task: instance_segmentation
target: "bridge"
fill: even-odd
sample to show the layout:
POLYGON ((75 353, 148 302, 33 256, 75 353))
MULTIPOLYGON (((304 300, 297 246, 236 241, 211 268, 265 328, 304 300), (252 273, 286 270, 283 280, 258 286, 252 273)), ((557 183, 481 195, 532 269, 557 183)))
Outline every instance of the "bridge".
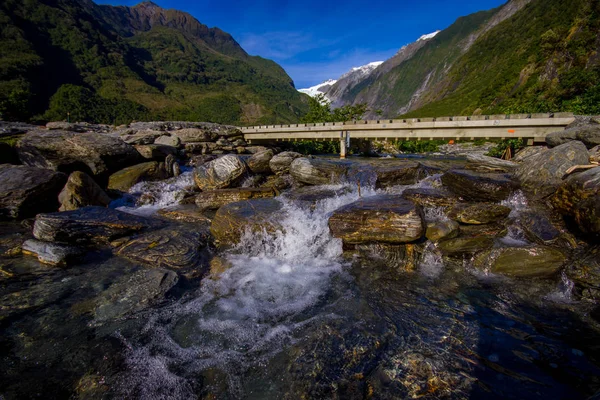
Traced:
POLYGON ((524 114, 465 116, 432 118, 355 121, 344 122, 257 126, 241 128, 245 140, 250 143, 306 140, 329 141, 340 141, 340 155, 344 159, 349 138, 369 140, 459 140, 523 138, 529 145, 545 142, 545 138, 549 133, 562 130, 575 120, 573 113, 557 113, 553 114, 524 114))

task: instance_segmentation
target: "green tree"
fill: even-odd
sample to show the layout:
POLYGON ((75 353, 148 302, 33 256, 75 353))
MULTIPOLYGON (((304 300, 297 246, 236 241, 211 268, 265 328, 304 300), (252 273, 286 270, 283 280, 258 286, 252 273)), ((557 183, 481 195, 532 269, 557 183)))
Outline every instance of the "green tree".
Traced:
POLYGON ((301 120, 302 123, 344 122, 360 120, 368 110, 367 105, 363 103, 356 105, 348 105, 331 110, 331 104, 324 94, 320 93, 315 97, 311 97, 309 100, 309 111, 301 120))

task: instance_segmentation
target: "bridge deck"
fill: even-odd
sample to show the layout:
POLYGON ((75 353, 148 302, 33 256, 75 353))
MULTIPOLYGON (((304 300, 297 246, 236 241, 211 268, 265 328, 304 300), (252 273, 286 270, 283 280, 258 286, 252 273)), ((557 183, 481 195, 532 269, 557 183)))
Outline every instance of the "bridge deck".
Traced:
POLYGON ((402 120, 387 120, 308 124, 279 125, 246 127, 241 128, 246 141, 300 140, 338 140, 347 133, 351 138, 378 139, 431 140, 437 139, 516 138, 524 138, 543 143, 547 134, 564 128, 575 120, 572 113, 558 113, 556 114, 532 114, 459 117, 429 118, 402 120))

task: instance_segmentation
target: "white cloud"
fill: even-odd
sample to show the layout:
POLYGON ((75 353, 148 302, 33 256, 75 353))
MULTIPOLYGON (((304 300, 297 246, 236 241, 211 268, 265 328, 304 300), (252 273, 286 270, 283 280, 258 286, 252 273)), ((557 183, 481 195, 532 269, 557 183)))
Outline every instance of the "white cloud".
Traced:
POLYGON ((285 60, 307 51, 334 45, 338 40, 322 39, 315 39, 312 34, 296 31, 280 31, 276 32, 269 32, 262 34, 254 34, 250 33, 242 35, 240 42, 241 46, 250 54, 278 60, 285 60))

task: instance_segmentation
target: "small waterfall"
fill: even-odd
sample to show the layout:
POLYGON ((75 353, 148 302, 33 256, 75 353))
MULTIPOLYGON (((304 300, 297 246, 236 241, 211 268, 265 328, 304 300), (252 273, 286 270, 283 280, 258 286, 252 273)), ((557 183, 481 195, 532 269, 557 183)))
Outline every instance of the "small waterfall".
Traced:
POLYGON ((545 300, 555 303, 569 304, 574 302, 572 298, 572 293, 574 286, 574 282, 570 280, 564 271, 563 271, 561 276, 561 280, 558 285, 555 291, 552 292, 545 297, 545 300))

